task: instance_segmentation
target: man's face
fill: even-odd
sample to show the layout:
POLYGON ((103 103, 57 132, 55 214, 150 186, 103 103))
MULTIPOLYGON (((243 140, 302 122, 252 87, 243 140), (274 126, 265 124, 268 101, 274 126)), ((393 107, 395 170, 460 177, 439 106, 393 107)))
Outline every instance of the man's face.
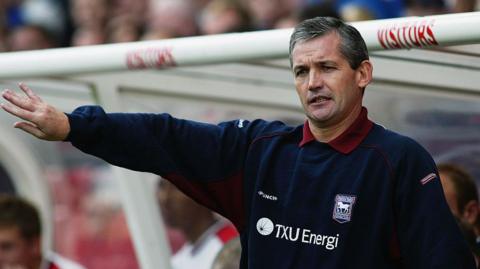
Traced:
POLYGON ((36 264, 40 261, 41 254, 40 253, 39 240, 25 240, 17 227, 11 226, 9 227, 0 227, 0 268, 19 268, 24 269, 35 268, 36 264))
POLYGON ((292 53, 292 59, 296 90, 299 96, 307 117, 317 126, 322 127, 332 126, 341 122, 347 118, 353 110, 361 108, 362 94, 361 87, 365 87, 368 83, 362 76, 360 68, 354 71, 339 50, 340 38, 336 33, 332 32, 320 37, 297 43, 292 53))
POLYGON ((448 174, 440 172, 440 174, 439 174, 444 193, 447 202, 453 215, 460 219, 462 219, 462 217, 461 212, 459 212, 456 193, 454 186, 451 179, 450 179, 448 174))

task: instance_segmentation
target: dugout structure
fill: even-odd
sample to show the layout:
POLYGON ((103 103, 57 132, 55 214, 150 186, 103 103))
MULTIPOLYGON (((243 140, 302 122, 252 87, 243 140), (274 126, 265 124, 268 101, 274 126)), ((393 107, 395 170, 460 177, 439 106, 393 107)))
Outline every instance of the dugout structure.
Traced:
MULTIPOLYGON (((215 123, 224 120, 239 118, 279 119, 293 124, 302 123, 304 118, 293 84, 293 78, 288 59, 288 39, 292 29, 257 32, 85 47, 0 54, 0 86, 12 88, 19 81, 24 81, 52 104, 68 112, 82 104, 100 104, 109 112, 167 112, 179 117, 215 123)), ((374 81, 366 90, 365 102, 371 118, 389 128, 413 137, 429 150, 437 161, 461 161, 480 179, 480 89, 480 12, 427 17, 418 17, 351 23, 357 27, 366 40, 374 67, 374 81)), ((168 249, 162 223, 153 193, 153 176, 112 167, 111 172, 118 186, 141 268, 168 268, 168 249)), ((0 117, 0 162, 7 172, 17 192, 36 201, 47 215, 52 215, 51 198, 43 176, 48 165, 62 163, 52 143, 37 141, 11 128, 12 118, 3 112, 0 117)), ((51 219, 45 218, 47 238, 51 235, 51 219)))

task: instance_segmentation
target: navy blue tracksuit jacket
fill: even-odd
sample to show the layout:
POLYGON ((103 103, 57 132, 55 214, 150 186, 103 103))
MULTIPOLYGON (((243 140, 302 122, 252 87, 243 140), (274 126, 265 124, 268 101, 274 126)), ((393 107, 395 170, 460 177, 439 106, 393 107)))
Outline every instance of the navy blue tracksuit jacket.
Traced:
POLYGON ((69 117, 71 131, 67 139, 82 151, 99 157, 112 164, 130 169, 155 173, 167 178, 195 200, 221 214, 233 222, 241 234, 242 251, 241 268, 259 269, 280 268, 365 269, 416 268, 471 269, 475 267, 473 258, 445 201, 435 165, 428 153, 413 140, 390 131, 369 121, 365 107, 355 122, 339 137, 328 143, 321 143, 315 140, 307 125, 289 127, 280 122, 252 121, 236 120, 215 125, 176 119, 167 114, 106 114, 99 106, 77 108, 69 117))

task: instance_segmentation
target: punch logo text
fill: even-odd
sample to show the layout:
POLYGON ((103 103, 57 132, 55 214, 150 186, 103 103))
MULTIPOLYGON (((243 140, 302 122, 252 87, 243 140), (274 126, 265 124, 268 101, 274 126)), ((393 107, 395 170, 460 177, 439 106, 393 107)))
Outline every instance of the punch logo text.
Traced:
POLYGON ((262 198, 274 201, 276 201, 279 199, 276 196, 272 195, 266 194, 262 191, 258 191, 258 193, 262 198))

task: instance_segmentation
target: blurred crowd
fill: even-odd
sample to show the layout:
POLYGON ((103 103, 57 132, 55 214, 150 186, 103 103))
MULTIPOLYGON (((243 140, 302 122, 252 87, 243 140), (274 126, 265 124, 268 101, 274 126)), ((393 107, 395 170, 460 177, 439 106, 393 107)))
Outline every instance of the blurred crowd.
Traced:
POLYGON ((291 27, 301 20, 317 16, 336 16, 348 21, 390 18, 404 16, 437 14, 474 11, 479 8, 478 0, 0 0, 0 51, 13 51, 124 42, 234 32, 291 27))

